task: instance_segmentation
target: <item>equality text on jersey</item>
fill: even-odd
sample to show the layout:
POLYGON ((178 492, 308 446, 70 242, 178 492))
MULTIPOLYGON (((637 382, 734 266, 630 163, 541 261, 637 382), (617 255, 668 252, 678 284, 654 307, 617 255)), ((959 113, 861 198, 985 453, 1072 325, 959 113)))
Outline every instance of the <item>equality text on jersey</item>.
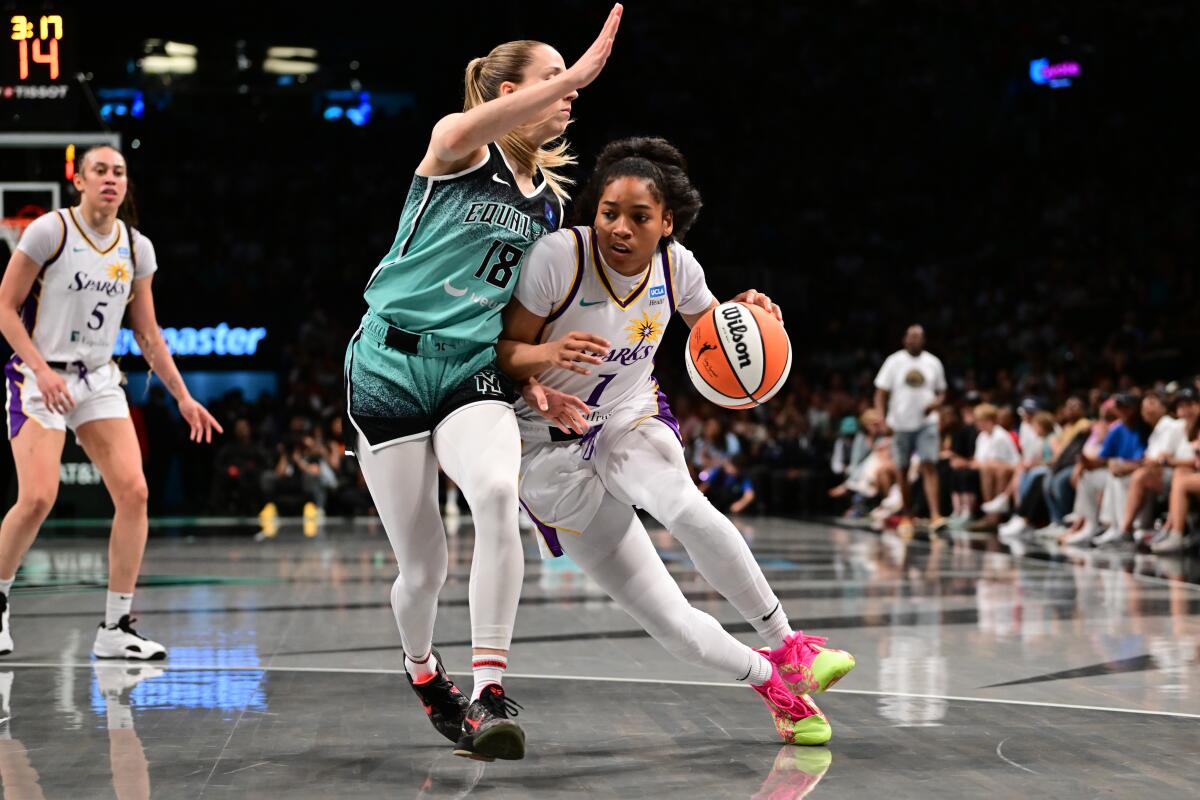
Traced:
POLYGON ((537 239, 546 232, 543 226, 528 215, 505 203, 491 202, 472 202, 469 207, 468 212, 463 221, 464 224, 481 224, 508 229, 526 239, 537 239))

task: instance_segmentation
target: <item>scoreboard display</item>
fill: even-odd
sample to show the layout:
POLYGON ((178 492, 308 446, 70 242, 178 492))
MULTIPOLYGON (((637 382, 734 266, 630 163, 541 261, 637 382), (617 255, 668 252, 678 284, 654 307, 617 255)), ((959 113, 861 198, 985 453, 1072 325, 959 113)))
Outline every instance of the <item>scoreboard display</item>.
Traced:
POLYGON ((6 23, 0 56, 0 119, 8 122, 13 129, 37 127, 59 128, 56 121, 74 117, 75 106, 73 95, 77 94, 75 67, 75 41, 70 18, 62 14, 53 13, 12 11, 5 14, 4 19, 6 23))

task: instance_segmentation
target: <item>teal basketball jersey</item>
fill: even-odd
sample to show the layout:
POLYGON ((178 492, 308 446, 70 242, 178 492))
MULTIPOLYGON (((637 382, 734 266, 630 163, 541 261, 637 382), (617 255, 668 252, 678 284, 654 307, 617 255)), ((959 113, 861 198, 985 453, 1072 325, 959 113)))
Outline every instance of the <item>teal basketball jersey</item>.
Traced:
POLYGON ((491 142, 484 161, 457 174, 432 177, 414 175, 393 246, 371 276, 364 295, 371 312, 389 324, 410 332, 490 345, 496 342, 502 330, 501 311, 509 301, 525 254, 538 238, 559 228, 563 212, 562 202, 543 179, 530 196, 520 190, 501 147, 491 142))

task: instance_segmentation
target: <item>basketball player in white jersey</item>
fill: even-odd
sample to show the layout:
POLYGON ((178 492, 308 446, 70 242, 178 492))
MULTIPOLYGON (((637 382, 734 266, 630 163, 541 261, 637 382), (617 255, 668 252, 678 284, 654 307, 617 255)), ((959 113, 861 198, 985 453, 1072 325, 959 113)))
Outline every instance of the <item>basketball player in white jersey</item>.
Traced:
MULTIPOLYGON (((679 243, 700 209, 700 196, 690 183, 682 155, 664 139, 632 138, 607 145, 579 202, 581 218, 594 217, 594 227, 570 228, 545 237, 531 251, 506 314, 499 363, 516 380, 536 374, 543 393, 561 409, 558 428, 548 427, 528 402, 544 405, 529 390, 517 409, 523 444, 519 496, 543 536, 541 544, 555 555, 567 554, 668 650, 683 660, 703 663, 756 687, 773 713, 779 733, 790 743, 819 744, 829 740, 829 724, 806 694, 826 689, 854 666, 850 654, 821 647, 825 639, 792 632, 785 613, 736 527, 710 504, 689 478, 676 421, 652 374, 654 357, 667 322, 677 310, 690 326, 718 305, 693 254, 679 243), (756 651, 734 639, 710 616, 690 606, 653 547, 633 507, 645 508, 683 544, 701 575, 753 625, 772 650, 756 651)), ((768 297, 751 290, 735 297, 783 317, 768 297)))
POLYGON ((0 655, 11 653, 14 646, 9 623, 9 595, 20 563, 54 504, 59 485, 59 466, 68 428, 100 471, 115 508, 109 547, 109 581, 105 617, 98 629, 92 651, 99 658, 160 659, 166 656, 165 647, 138 634, 131 626, 130 607, 148 533, 147 492, 140 451, 117 365, 112 361, 114 344, 126 312, 145 357, 173 395, 195 441, 211 442, 212 430, 223 431, 208 411, 190 396, 158 328, 150 285, 157 266, 153 244, 117 215, 126 200, 128 184, 125 160, 118 150, 102 145, 82 155, 74 182, 80 196, 79 206, 53 211, 30 223, 10 259, 0 287, 0 331, 15 352, 5 367, 7 426, 18 478, 18 498, 0 524, 0 655))

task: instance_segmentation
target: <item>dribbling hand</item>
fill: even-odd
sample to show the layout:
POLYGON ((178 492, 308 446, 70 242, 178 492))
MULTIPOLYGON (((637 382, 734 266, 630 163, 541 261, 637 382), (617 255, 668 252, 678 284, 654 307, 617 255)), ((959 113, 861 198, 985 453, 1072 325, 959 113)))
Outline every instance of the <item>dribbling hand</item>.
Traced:
POLYGON ((781 308, 772 302, 768 296, 753 289, 742 292, 730 302, 739 302, 760 307, 769 313, 773 314, 778 321, 782 324, 783 320, 781 308))

